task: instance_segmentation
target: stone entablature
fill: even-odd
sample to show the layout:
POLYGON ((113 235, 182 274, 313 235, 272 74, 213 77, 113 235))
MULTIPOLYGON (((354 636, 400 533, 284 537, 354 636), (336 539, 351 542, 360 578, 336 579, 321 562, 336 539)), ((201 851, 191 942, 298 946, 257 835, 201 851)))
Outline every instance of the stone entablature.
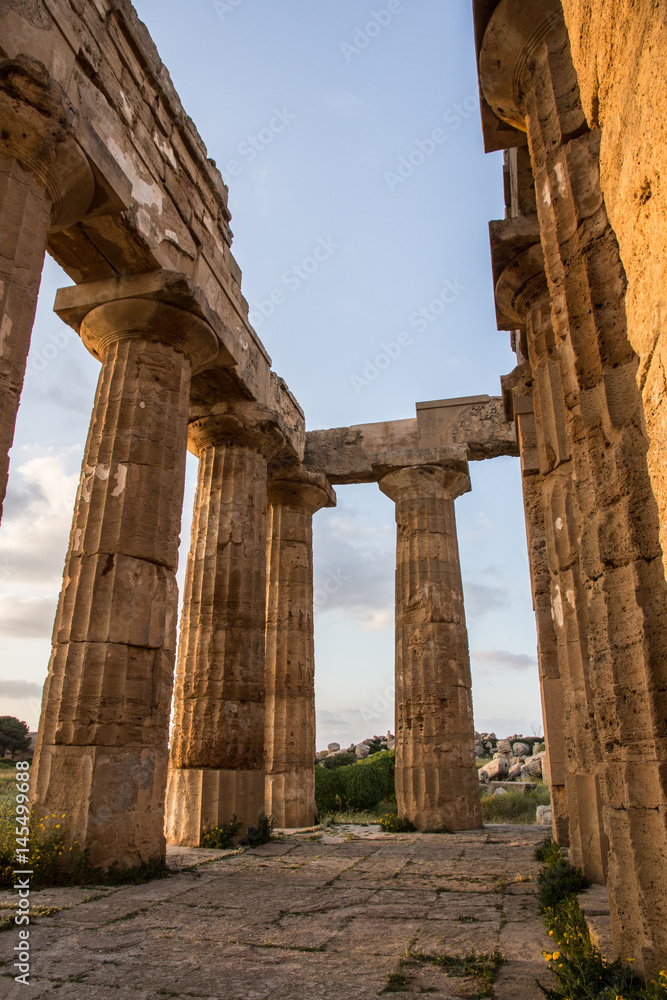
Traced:
POLYGON ((387 461, 387 453, 460 447, 466 460, 475 461, 504 455, 519 456, 514 425, 506 416, 502 399, 484 395, 416 403, 417 418, 307 432, 304 462, 307 467, 325 473, 333 485, 377 482, 387 461))

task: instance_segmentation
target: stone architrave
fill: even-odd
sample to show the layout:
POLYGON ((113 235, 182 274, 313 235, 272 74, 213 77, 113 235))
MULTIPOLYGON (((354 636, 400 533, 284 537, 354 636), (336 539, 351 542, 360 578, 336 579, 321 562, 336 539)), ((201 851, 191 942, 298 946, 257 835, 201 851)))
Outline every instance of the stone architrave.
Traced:
MULTIPOLYGON (((217 354, 217 339, 207 323, 192 313, 163 302, 129 298, 99 305, 86 315, 80 330, 84 344, 103 362, 82 469, 53 640, 53 650, 44 692, 34 768, 34 807, 42 813, 66 815, 69 832, 81 845, 89 846, 94 864, 129 866, 164 859, 163 811, 167 772, 168 735, 176 641, 178 548, 184 484, 191 372, 217 354)), ((83 299, 87 288, 81 285, 74 293, 83 299)))
POLYGON ((9 458, 23 383, 49 231, 55 219, 66 211, 69 224, 83 217, 95 194, 94 176, 84 156, 70 137, 74 115, 65 94, 49 76, 42 64, 26 57, 0 61, 0 518, 7 485, 9 458))
POLYGON ((312 517, 320 508, 336 506, 335 494, 324 475, 309 472, 300 466, 290 467, 280 466, 269 480, 268 493, 267 563, 266 685, 265 758, 266 773, 265 812, 273 818, 277 828, 311 827, 316 817, 314 776, 315 744, 315 705, 314 670, 312 517))
POLYGON ((426 464, 391 469, 379 479, 379 488, 396 503, 397 529, 396 613, 396 789, 399 815, 410 820, 418 830, 431 830, 443 827, 453 831, 481 827, 479 784, 475 762, 470 663, 455 518, 454 499, 471 489, 465 459, 448 465, 426 464))
POLYGON ((199 472, 180 635, 165 828, 169 843, 198 845, 208 829, 238 818, 245 828, 258 822, 265 800, 264 733, 266 581, 267 462, 283 448, 285 438, 277 413, 255 403, 231 397, 190 422, 189 447, 199 457, 199 472))

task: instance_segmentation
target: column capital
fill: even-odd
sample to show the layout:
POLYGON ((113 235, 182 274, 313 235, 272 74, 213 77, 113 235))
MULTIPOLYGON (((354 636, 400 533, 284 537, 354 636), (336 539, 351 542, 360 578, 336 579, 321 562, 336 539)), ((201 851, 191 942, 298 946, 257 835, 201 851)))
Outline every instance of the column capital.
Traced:
POLYGON ((0 59, 0 156, 18 160, 22 168, 32 173, 46 186, 49 173, 55 158, 57 145, 68 135, 74 120, 74 112, 64 91, 50 76, 43 64, 28 56, 20 56, 15 59, 0 59))
POLYGON ((526 78, 530 70, 531 62, 541 47, 550 36, 557 37, 559 32, 566 36, 566 29, 560 0, 501 0, 491 17, 484 36, 479 61, 479 73, 482 90, 488 103, 498 117, 521 131, 526 132, 525 112, 523 99, 526 91, 526 78))
POLYGON ((269 467, 268 496, 268 503, 272 505, 286 505, 305 508, 311 515, 323 508, 336 507, 336 494, 324 473, 311 472, 298 462, 287 465, 276 463, 276 468, 269 467))
POLYGON ((538 242, 514 258, 504 269, 497 280, 495 294, 498 315, 506 318, 508 326, 525 328, 531 315, 536 309, 551 308, 550 294, 545 269, 545 261, 542 245, 538 242))
POLYGON ((287 437, 281 418, 276 412, 256 402, 235 397, 231 397, 216 404, 200 414, 191 411, 191 421, 189 427, 189 450, 198 457, 208 448, 219 446, 245 447, 260 453, 268 460, 276 456, 284 448, 287 437))
POLYGON ((378 484, 381 491, 395 502, 405 499, 411 499, 435 496, 447 498, 453 500, 471 490, 470 480, 466 465, 465 470, 459 465, 414 465, 396 469, 387 473, 380 479, 378 484))
POLYGON ((94 201, 96 193, 95 177, 87 157, 74 138, 77 116, 66 94, 41 63, 25 55, 14 59, 0 60, 0 156, 13 159, 46 189, 51 202, 52 229, 64 229, 81 220, 87 213, 94 201))
POLYGON ((120 341, 142 339, 171 346, 190 360, 194 372, 217 354, 218 344, 214 332, 202 318, 184 309, 157 300, 128 298, 109 302, 92 309, 85 317, 81 325, 80 334, 82 341, 91 354, 101 361, 105 359, 111 345, 120 341))

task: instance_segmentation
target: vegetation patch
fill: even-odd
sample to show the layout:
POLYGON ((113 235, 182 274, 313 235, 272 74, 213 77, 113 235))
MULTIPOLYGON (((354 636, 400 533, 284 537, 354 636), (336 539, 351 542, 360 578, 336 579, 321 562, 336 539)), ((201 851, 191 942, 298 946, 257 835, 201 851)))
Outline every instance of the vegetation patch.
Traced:
POLYGON ((438 966, 451 978, 469 978, 474 980, 477 989, 469 996, 469 1000, 485 1000, 494 996, 494 987, 499 971, 506 961, 505 956, 496 948, 492 953, 479 953, 473 950, 467 956, 457 956, 444 953, 433 955, 421 952, 409 951, 405 964, 428 963, 438 966))
POLYGON ((379 821, 382 829, 387 832, 399 833, 410 832, 415 832, 415 827, 408 819, 399 817, 396 813, 387 812, 379 821))
POLYGON ((487 823, 520 824, 534 824, 536 820, 536 810, 538 805, 550 805, 550 795, 549 786, 540 781, 534 790, 527 792, 518 784, 517 791, 511 790, 502 795, 493 794, 493 782, 482 789, 481 806, 483 821, 487 823))
POLYGON ((543 920, 550 936, 559 947, 553 951, 543 953, 556 981, 556 988, 549 988, 537 983, 547 1000, 667 1000, 667 969, 660 970, 657 979, 646 985, 621 958, 609 963, 604 960, 592 941, 583 911, 575 895, 591 885, 581 871, 568 862, 558 845, 549 838, 535 849, 535 859, 544 863, 539 879, 538 899, 543 920))

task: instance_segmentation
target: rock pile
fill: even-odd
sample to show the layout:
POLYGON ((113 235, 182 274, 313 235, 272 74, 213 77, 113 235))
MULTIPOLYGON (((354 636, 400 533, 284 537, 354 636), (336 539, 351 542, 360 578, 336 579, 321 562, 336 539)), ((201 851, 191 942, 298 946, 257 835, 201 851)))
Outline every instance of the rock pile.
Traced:
POLYGON ((481 783, 496 781, 533 781, 543 777, 543 762, 545 757, 544 744, 540 738, 526 738, 517 734, 506 739, 498 739, 494 733, 476 733, 475 755, 479 759, 491 758, 490 762, 479 768, 478 776, 481 783))
POLYGON ((353 754, 359 759, 364 759, 373 753, 391 750, 395 749, 395 737, 390 731, 384 736, 373 736, 361 741, 357 744, 352 743, 349 747, 342 749, 339 743, 333 742, 329 744, 326 750, 318 751, 315 763, 322 763, 324 759, 341 755, 353 754))

